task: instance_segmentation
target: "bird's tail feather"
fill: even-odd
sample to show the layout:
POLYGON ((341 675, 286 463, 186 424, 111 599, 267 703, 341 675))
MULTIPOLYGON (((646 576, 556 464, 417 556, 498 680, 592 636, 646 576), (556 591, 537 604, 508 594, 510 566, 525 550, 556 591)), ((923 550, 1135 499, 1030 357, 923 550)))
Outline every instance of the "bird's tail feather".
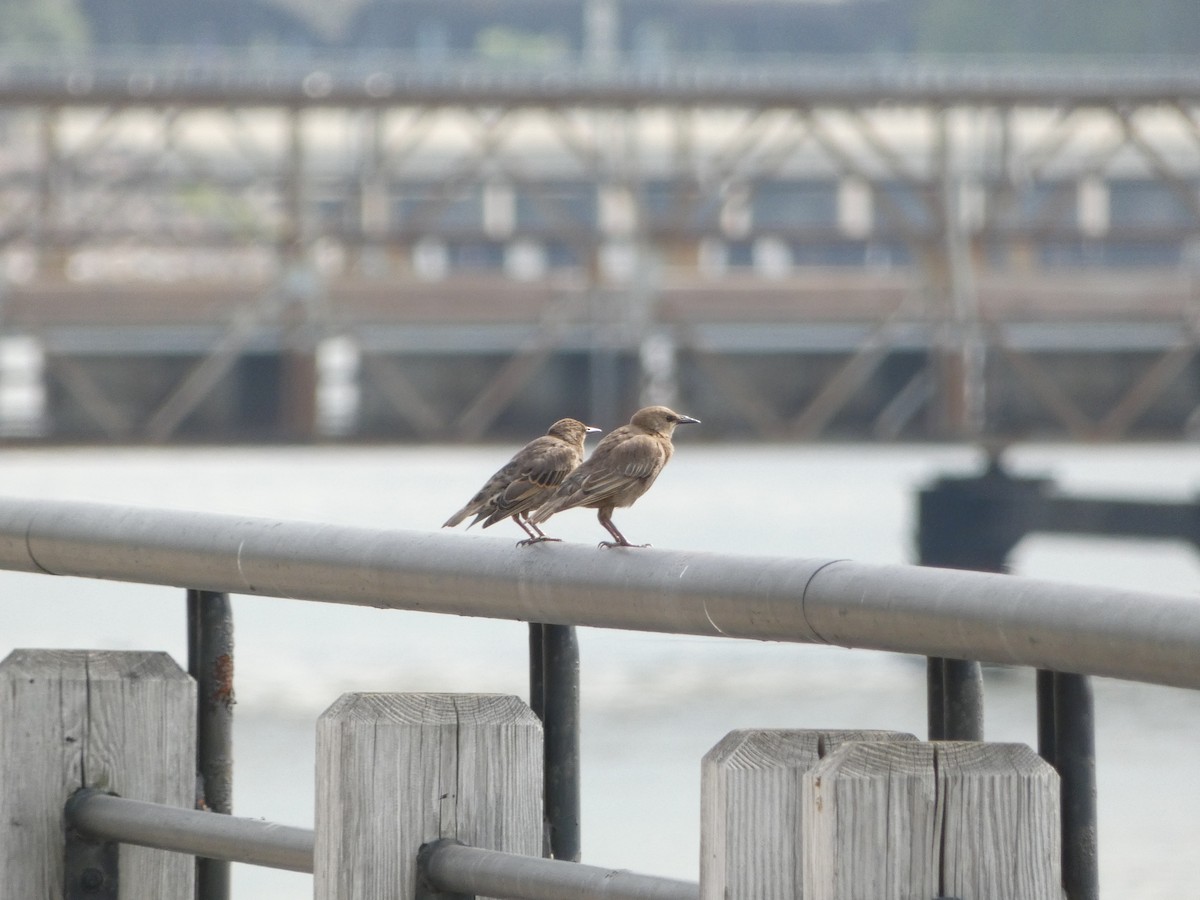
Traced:
POLYGON ((557 497, 549 500, 527 514, 527 520, 531 523, 535 525, 545 521, 556 513, 562 510, 565 506, 563 499, 557 497))
POLYGON ((465 518, 473 512, 472 506, 468 505, 457 512, 448 519, 442 526, 443 528, 456 526, 462 522, 465 518))

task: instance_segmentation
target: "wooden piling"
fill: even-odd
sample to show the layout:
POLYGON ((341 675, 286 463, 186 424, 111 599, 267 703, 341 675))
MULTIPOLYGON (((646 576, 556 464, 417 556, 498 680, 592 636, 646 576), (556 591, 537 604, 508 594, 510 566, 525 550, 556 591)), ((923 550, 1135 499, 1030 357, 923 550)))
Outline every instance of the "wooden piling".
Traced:
POLYGON ((800 827, 808 849, 804 861, 803 887, 798 896, 808 900, 907 900, 940 897, 937 792, 933 744, 925 743, 848 743, 813 767, 802 779, 802 810, 800 827))
POLYGON ((1024 744, 949 742, 935 744, 942 835, 942 892, 945 896, 994 900, 1059 900, 1062 896, 1060 789, 1058 773, 1024 744))
POLYGON ((705 756, 702 765, 700 900, 795 900, 803 896, 801 880, 805 845, 800 836, 801 777, 825 756, 847 741, 916 741, 915 735, 886 731, 837 731, 768 729, 732 731, 705 756))
MULTIPOLYGON (((128 798, 191 808, 195 801, 195 685, 167 654, 146 652, 15 650, 0 666, 0 900, 63 897, 64 853, 63 806, 69 797, 83 786, 128 798)), ((122 845, 119 858, 120 899, 192 900, 195 861, 190 856, 122 845)))
POLYGON ((916 744, 850 743, 824 759, 804 776, 802 826, 808 843, 803 894, 804 900, 899 900, 916 897, 953 897, 962 900, 1062 900, 1060 850, 1059 776, 1026 745, 961 742, 937 742, 916 744))
POLYGON ((702 775, 700 896, 702 900, 906 900, 952 896, 961 900, 1062 900, 1059 786, 1056 772, 1025 745, 964 742, 919 742, 911 735, 892 732, 781 730, 732 731, 703 758, 702 775))
POLYGON ((541 722, 517 697, 496 695, 388 694, 355 693, 342 696, 319 718, 317 730, 317 766, 314 874, 316 900, 374 900, 379 897, 412 900, 417 896, 417 852, 422 844, 440 838, 453 838, 476 847, 541 857, 543 836, 543 751, 541 722))

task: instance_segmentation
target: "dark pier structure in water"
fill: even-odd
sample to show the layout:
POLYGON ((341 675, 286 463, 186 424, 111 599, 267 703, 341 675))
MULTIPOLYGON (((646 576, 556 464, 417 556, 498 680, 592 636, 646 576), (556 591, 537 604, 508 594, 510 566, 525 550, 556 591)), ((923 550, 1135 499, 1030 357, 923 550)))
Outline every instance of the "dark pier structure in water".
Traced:
POLYGON ((521 440, 563 414, 612 425, 644 402, 667 402, 704 420, 706 437, 825 440, 1189 439, 1200 420, 1200 75, 1181 69, 920 64, 625 65, 593 55, 577 66, 534 67, 369 58, 288 65, 230 58, 0 68, 0 434, 12 441, 521 440))

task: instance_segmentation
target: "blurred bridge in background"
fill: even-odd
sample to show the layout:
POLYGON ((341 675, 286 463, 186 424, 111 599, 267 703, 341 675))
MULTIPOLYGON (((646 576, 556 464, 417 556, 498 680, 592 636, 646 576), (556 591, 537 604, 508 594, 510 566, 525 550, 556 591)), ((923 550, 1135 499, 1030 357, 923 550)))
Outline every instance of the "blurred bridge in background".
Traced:
POLYGON ((0 66, 0 428, 8 440, 463 440, 525 437, 566 413, 611 427, 644 401, 669 402, 704 420, 707 436, 855 440, 1187 439, 1200 429, 1200 72, 1182 67, 856 61, 775 64, 702 61, 662 70, 591 58, 568 70, 396 59, 283 59, 213 53, 0 66))

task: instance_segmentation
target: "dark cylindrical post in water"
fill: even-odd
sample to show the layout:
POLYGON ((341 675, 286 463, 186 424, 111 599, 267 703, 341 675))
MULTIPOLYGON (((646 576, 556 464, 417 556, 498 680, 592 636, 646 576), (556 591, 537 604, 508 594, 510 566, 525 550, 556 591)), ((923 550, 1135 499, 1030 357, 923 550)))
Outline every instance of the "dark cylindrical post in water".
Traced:
POLYGON ((545 804, 552 856, 559 860, 579 861, 581 854, 580 821, 579 686, 580 660, 575 626, 544 625, 543 630, 545 769, 545 804))
MULTIPOLYGON (((232 814, 232 709, 234 702, 233 675, 233 633, 232 610, 228 594, 208 591, 188 590, 188 622, 189 672, 197 683, 197 768, 204 810, 227 815, 232 814)), ((197 900, 227 900, 230 895, 230 867, 228 861, 197 858, 197 900)))

